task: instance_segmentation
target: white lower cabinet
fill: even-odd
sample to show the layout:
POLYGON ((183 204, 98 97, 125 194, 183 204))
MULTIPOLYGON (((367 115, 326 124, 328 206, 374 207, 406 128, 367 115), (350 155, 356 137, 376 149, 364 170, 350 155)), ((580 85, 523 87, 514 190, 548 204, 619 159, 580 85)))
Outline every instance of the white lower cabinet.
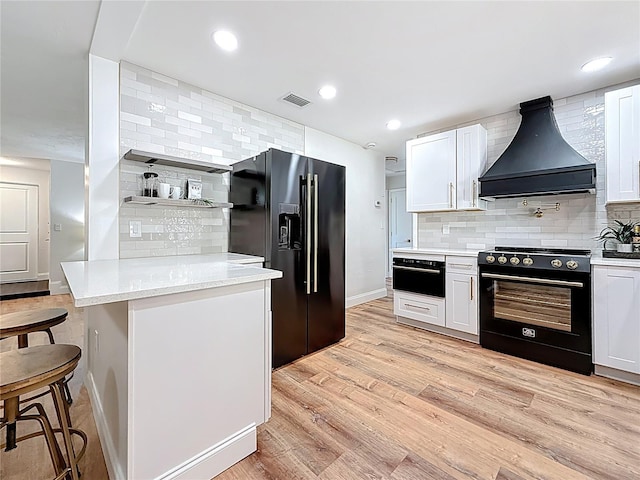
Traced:
POLYGON ((445 283, 446 303, 446 316, 445 327, 474 335, 478 335, 478 289, 477 262, 476 258, 446 256, 446 279, 445 283))
POLYGON ((435 297, 398 290, 394 290, 394 312, 399 322, 470 341, 477 342, 479 315, 477 263, 476 257, 468 257, 446 256, 445 298, 435 297))
POLYGON ((594 364, 600 365, 640 375, 640 268, 603 266, 594 266, 593 290, 594 334, 594 364))
POLYGON ((477 287, 477 275, 473 275, 447 272, 446 277, 446 306, 445 308, 446 316, 445 327, 476 335, 478 332, 478 310, 477 287))
POLYGON ((432 325, 441 326, 445 325, 445 298, 434 297, 397 290, 394 293, 394 314, 398 316, 407 318, 432 325))

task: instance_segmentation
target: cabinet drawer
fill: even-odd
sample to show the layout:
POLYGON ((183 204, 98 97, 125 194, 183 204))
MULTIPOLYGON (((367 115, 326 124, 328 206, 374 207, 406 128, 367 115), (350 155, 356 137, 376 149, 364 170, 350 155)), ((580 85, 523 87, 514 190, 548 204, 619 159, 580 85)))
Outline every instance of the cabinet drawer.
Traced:
POLYGON ((449 273, 477 274, 477 257, 468 257, 446 256, 446 272, 449 273))
POLYGON ((445 299, 443 298, 421 295, 395 290, 394 293, 394 314, 400 316, 427 323, 434 325, 445 326, 445 299))

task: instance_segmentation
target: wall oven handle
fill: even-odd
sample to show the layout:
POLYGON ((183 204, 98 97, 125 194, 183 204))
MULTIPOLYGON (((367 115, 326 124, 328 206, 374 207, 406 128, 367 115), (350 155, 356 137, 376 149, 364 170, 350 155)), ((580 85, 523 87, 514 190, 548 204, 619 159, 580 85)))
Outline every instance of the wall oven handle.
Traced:
POLYGON ((319 188, 318 175, 314 173, 314 180, 313 178, 314 188, 313 190, 314 194, 314 227, 313 225, 314 233, 314 261, 313 259, 314 267, 314 277, 313 290, 316 294, 318 290, 318 212, 319 192, 319 188))
POLYGON ((576 287, 583 288, 584 284, 581 282, 566 281, 562 280, 547 279, 527 277, 506 275, 489 273, 482 273, 481 276, 485 278, 514 281, 527 282, 541 284, 545 285, 561 286, 576 287))
POLYGON ((411 267, 393 266, 393 269, 404 270, 414 271, 427 273, 440 274, 441 272, 440 270, 430 269, 421 268, 411 267))
POLYGON ((307 174, 306 183, 306 210, 305 214, 306 218, 306 233, 305 237, 306 249, 306 293, 311 294, 311 174, 307 174))

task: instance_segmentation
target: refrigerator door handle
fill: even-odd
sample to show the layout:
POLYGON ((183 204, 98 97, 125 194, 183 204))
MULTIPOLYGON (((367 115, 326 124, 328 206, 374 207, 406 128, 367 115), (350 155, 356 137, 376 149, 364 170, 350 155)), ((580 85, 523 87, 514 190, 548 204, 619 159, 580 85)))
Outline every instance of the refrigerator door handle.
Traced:
POLYGON ((314 277, 313 290, 316 294, 318 290, 318 212, 319 194, 319 190, 318 175, 314 173, 314 223, 313 227, 314 231, 314 258, 313 263, 314 277))
POLYGON ((310 242, 311 228, 311 188, 312 178, 311 174, 307 174, 306 183, 306 197, 305 201, 306 205, 305 217, 306 229, 305 241, 306 251, 306 292, 309 296, 311 292, 311 246, 310 242))

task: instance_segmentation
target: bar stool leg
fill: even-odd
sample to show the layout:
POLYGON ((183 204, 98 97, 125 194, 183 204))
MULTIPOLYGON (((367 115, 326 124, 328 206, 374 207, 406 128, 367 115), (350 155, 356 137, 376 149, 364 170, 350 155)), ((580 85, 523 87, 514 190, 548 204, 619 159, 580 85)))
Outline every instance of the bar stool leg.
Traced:
POLYGON ((5 451, 9 451, 16 448, 16 420, 19 410, 19 397, 12 397, 14 398, 9 398, 4 401, 4 418, 6 421, 7 432, 6 430, 6 444, 5 451))
POLYGON ((72 480, 79 480, 79 470, 76 461, 70 430, 70 417, 67 405, 60 384, 63 382, 54 382, 50 387, 63 436, 67 459, 67 465, 71 470, 71 476, 72 480))
POLYGON ((27 416, 21 415, 24 420, 32 419, 37 420, 41 425, 55 472, 58 476, 66 470, 66 464, 63 456, 55 437, 53 429, 42 404, 40 403, 34 403, 22 411, 24 412, 34 407, 38 411, 38 415, 33 415, 27 416))

